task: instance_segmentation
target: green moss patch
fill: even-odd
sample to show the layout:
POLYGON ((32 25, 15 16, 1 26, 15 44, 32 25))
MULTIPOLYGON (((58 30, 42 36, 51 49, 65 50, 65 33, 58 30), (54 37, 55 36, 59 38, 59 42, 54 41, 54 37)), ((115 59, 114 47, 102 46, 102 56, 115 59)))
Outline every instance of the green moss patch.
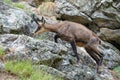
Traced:
POLYGON ((120 78, 120 66, 117 67, 113 70, 118 74, 119 80, 120 78))
POLYGON ((13 7, 21 9, 24 9, 26 7, 21 3, 14 3, 10 0, 4 0, 4 2, 12 6, 13 7))
POLYGON ((34 69, 32 63, 29 61, 7 61, 5 64, 5 70, 16 75, 21 79, 19 80, 64 80, 62 78, 49 74, 46 72, 42 70, 36 69, 34 69))
POLYGON ((4 54, 4 52, 2 48, 0 46, 0 56, 4 54))

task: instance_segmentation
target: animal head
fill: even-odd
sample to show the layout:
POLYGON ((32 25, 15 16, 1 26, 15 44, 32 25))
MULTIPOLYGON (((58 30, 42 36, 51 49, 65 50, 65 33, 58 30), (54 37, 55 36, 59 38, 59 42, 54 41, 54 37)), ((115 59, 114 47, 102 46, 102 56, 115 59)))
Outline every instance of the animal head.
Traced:
POLYGON ((38 25, 37 30, 36 28, 34 35, 36 35, 40 34, 44 32, 48 32, 48 29, 45 28, 45 24, 46 22, 43 16, 41 19, 40 19, 33 14, 32 17, 34 22, 35 21, 38 25), (39 23, 40 21, 41 23, 42 24, 39 23), (39 22, 38 23, 38 21, 39 21, 39 22))

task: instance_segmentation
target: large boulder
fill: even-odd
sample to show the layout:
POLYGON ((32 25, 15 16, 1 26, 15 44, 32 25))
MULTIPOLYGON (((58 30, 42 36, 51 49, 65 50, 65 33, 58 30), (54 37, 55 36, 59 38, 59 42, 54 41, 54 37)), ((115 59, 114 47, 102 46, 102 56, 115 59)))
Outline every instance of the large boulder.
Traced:
POLYGON ((99 50, 104 53, 104 58, 103 63, 105 67, 112 69, 116 66, 120 65, 120 51, 115 47, 111 44, 106 42, 101 42, 101 45, 99 46, 99 50))
POLYGON ((55 0, 27 0, 28 3, 32 6, 37 7, 43 2, 53 2, 55 0))
POLYGON ((120 28, 120 24, 119 26, 120 22, 120 13, 119 8, 120 10, 119 6, 120 8, 120 2, 116 0, 109 0, 111 1, 106 0, 102 0, 99 4, 99 8, 96 10, 94 12, 91 17, 92 17, 95 22, 96 23, 97 23, 99 27, 105 27, 113 29, 117 29, 120 28))
POLYGON ((36 24, 31 22, 32 19, 29 14, 28 14, 22 10, 12 8, 5 4, 6 3, 0 2, 0 29, 2 29, 2 33, 13 33, 18 34, 19 33, 28 35, 32 33, 33 33, 37 26, 36 24))
POLYGON ((119 45, 120 47, 120 29, 116 29, 114 30, 106 28, 101 28, 100 31, 99 37, 103 40, 111 43, 117 47, 119 49, 120 49, 119 45))
MULTIPOLYGON (((72 55, 73 53, 73 52, 69 44, 64 42, 64 46, 58 43, 55 43, 51 41, 45 40, 40 40, 36 39, 23 35, 6 34, 2 34, 1 36, 0 34, 0 44, 3 49, 4 49, 5 53, 3 57, 4 57, 4 60, 30 60, 35 64, 39 65, 40 64, 46 65, 49 67, 46 69, 50 69, 50 71, 47 70, 48 72, 52 74, 59 75, 68 79, 73 80, 87 80, 91 79, 102 80, 106 80, 106 79, 110 80, 114 80, 114 78, 108 69, 108 68, 112 68, 120 63, 120 60, 119 51, 115 48, 113 46, 102 43, 102 47, 100 47, 100 49, 105 55, 103 63, 103 69, 101 73, 96 75, 96 66, 95 62, 88 54, 83 48, 78 48, 78 51, 81 62, 78 64, 76 64, 76 57, 72 55), (58 74, 55 74, 54 71, 57 71, 58 74), (53 68, 48 68, 51 67, 53 68), (67 75, 64 75, 65 74, 67 75)), ((1 68, 5 67, 4 66, 4 64, 2 64, 3 65, 1 68)), ((45 66, 40 66, 43 67, 45 66)))
POLYGON ((91 21, 91 19, 88 15, 94 6, 96 2, 95 0, 90 1, 92 0, 61 0, 63 1, 59 0, 55 0, 55 1, 57 8, 57 13, 61 15, 59 16, 63 19, 72 21, 80 23, 85 23, 83 24, 88 23, 92 22, 91 21), (92 4, 94 5, 91 5, 92 4))
POLYGON ((120 28, 120 10, 119 12, 120 2, 117 0, 61 0, 63 1, 59 0, 55 0, 55 2, 57 6, 57 10, 56 10, 59 15, 60 13, 60 18, 67 20, 68 20, 80 23, 87 24, 92 22, 93 20, 96 25, 97 23, 97 26, 102 27, 106 27, 114 29, 116 28, 120 28))
POLYGON ((45 40, 43 41, 36 40, 30 37, 23 35, 19 35, 7 34, 3 34, 5 35, 0 35, 0 42, 3 47, 7 50, 6 52, 7 54, 5 55, 5 59, 12 60, 24 60, 28 59, 33 61, 33 62, 37 64, 39 63, 53 66, 57 66, 58 63, 63 59, 62 56, 59 56, 63 54, 67 51, 67 48, 59 44, 54 43, 50 41, 45 40))

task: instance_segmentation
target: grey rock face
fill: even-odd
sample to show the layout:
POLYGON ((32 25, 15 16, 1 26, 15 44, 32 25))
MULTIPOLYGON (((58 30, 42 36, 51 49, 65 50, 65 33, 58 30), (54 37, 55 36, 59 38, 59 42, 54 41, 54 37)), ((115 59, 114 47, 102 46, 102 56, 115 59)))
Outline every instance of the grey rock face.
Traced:
POLYGON ((1 39, 0 42, 3 46, 7 46, 8 50, 9 50, 8 53, 10 54, 6 54, 5 57, 6 59, 10 59, 11 61, 11 59, 22 60, 30 59, 31 60, 35 63, 40 63, 48 65, 53 65, 54 67, 53 63, 55 63, 55 65, 64 58, 61 57, 63 56, 59 56, 63 54, 67 51, 66 47, 63 46, 59 44, 54 43, 50 41, 45 40, 43 41, 36 40, 27 36, 23 35, 19 35, 21 36, 10 34, 12 35, 8 34, 4 34, 6 35, 1 35, 0 38, 1 39))
POLYGON ((120 22, 120 9, 118 7, 120 4, 120 2, 115 1, 111 0, 110 1, 106 0, 102 0, 99 4, 101 4, 98 6, 101 6, 97 9, 99 10, 97 10, 93 13, 91 17, 92 17, 97 24, 101 27, 105 27, 109 28, 114 29, 120 28, 120 24, 119 26, 120 22))
MULTIPOLYGON (((110 42, 115 42, 112 44, 117 43, 119 47, 120 44, 120 29, 116 29, 114 30, 106 28, 102 28, 100 29, 100 33, 99 37, 104 40, 110 42)), ((120 48, 119 48, 119 49, 120 49, 120 48)))
POLYGON ((7 10, 11 8, 13 8, 9 6, 2 1, 0 1, 0 12, 2 12, 2 10, 7 10))
POLYGON ((4 71, 5 66, 4 63, 0 62, 0 71, 4 71))
MULTIPOLYGON (((113 68, 118 65, 120 64, 120 53, 118 49, 117 49, 113 46, 111 44, 102 42, 101 46, 98 48, 105 54, 102 66, 103 71, 99 74, 96 73, 96 64, 95 62, 88 54, 83 48, 78 48, 78 52, 81 62, 78 64, 76 64, 76 57, 72 55, 74 55, 73 51, 68 43, 59 40, 59 43, 56 43, 49 41, 50 40, 53 40, 53 36, 54 34, 47 33, 49 40, 39 40, 23 35, 5 34, 1 34, 0 37, 0 46, 2 46, 4 50, 5 48, 5 53, 4 58, 8 60, 31 60, 34 64, 38 64, 40 69, 44 69, 49 73, 66 78, 66 80, 114 80, 114 78, 108 68, 113 68)), ((107 0, 55 0, 56 5, 57 4, 58 8, 58 12, 62 18, 67 20, 74 21, 80 23, 91 23, 92 19, 100 26, 101 26, 105 23, 103 27, 115 28, 119 28, 119 15, 117 15, 119 12, 119 1, 107 0)), ((32 26, 37 24, 33 23, 35 22, 31 23, 31 17, 27 14, 24 11, 11 8, 10 8, 6 5, 5 4, 0 2, 0 9, 2 9, 0 12, 0 30, 2 24, 3 28, 3 32, 10 33, 25 33, 27 32, 23 30, 27 30, 29 30, 25 28, 25 25, 30 25, 30 30, 29 28, 31 34, 36 28, 32 26)), ((107 39, 115 41, 117 41, 112 37, 119 39, 116 37, 120 35, 114 33, 120 32, 119 31, 119 30, 108 30, 106 31, 102 30, 101 33, 103 33, 107 39), (113 37, 112 36, 108 37, 107 32, 108 31, 110 32, 113 37)), ((0 70, 4 68, 4 64, 0 64, 0 70)), ((46 20, 46 22, 48 22, 49 23, 50 22, 46 20)), ((28 34, 29 32, 29 31, 26 33, 28 34)))
POLYGON ((66 75, 66 74, 54 68, 44 65, 42 65, 38 66, 39 69, 49 73, 53 75, 57 75, 56 76, 64 78, 66 75))
POLYGON ((2 24, 3 29, 2 27, 4 33, 18 33, 16 34, 20 33, 28 35, 34 32, 34 31, 37 26, 37 25, 31 22, 31 18, 28 14, 21 10, 10 8, 5 3, 1 2, 0 3, 0 9, 2 9, 0 12, 0 27, 2 24))
POLYGON ((112 68, 113 68, 118 65, 120 64, 120 51, 115 47, 109 43, 105 42, 102 42, 101 46, 98 48, 102 51, 100 52, 103 52, 105 56, 104 55, 104 59, 103 63, 106 67, 111 69, 112 68))
POLYGON ((93 3, 97 3, 96 2, 95 0, 55 0, 57 7, 58 7, 57 12, 58 13, 62 15, 60 16, 64 19, 76 22, 81 23, 90 23, 91 21, 91 19, 88 15, 87 17, 88 13, 87 15, 88 12, 89 14, 92 9, 94 5, 90 5, 93 3))
POLYGON ((100 27, 106 27, 114 29, 116 28, 120 28, 120 10, 119 5, 120 7, 120 2, 115 0, 114 1, 112 0, 61 0, 63 1, 59 0, 55 0, 56 3, 58 8, 57 11, 58 14, 60 14, 60 17, 63 19, 76 22, 86 24, 86 23, 90 23, 94 20, 95 23, 100 27))
MULTIPOLYGON (((91 79, 102 80, 107 80, 105 79, 112 80, 113 78, 113 77, 110 72, 106 71, 109 69, 107 68, 113 68, 114 66, 119 64, 120 59, 119 52, 117 49, 110 45, 102 44, 102 47, 100 47, 101 51, 103 51, 105 55, 103 63, 103 70, 101 74, 97 74, 96 71, 96 65, 93 59, 87 54, 83 48, 78 48, 79 58, 80 56, 81 62, 78 64, 76 64, 76 57, 74 57, 72 56, 73 52, 69 45, 65 43, 65 46, 61 45, 62 44, 55 43, 51 41, 45 40, 37 40, 27 36, 23 35, 6 34, 0 35, 0 43, 3 48, 7 50, 6 51, 4 57, 5 59, 10 60, 33 60, 31 61, 35 64, 42 64, 46 66, 51 67, 54 69, 48 68, 51 70, 47 70, 49 73, 54 74, 56 73, 56 70, 54 68, 58 69, 57 70, 57 74, 56 74, 58 77, 58 74, 61 76, 71 80, 87 80, 91 79), (104 75, 106 76, 103 76, 104 75)), ((44 67, 43 65, 42 67, 44 67)))

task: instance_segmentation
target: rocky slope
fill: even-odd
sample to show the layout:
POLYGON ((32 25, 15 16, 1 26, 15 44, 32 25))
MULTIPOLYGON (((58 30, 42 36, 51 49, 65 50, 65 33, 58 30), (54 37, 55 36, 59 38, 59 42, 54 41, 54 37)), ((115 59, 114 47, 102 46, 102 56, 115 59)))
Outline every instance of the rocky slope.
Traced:
MULTIPOLYGON (((31 1, 35 3, 34 5, 36 6, 40 4, 41 4, 38 8, 32 7, 28 4, 33 4, 28 0, 23 3, 25 5, 26 9, 31 9, 32 13, 25 10, 20 9, 11 7, 7 4, 0 0, 0 48, 2 48, 4 52, 4 56, 0 57, 0 71, 4 70, 4 61, 9 60, 30 60, 40 68, 38 69, 44 68, 47 72, 61 77, 65 79, 66 80, 114 80, 116 79, 112 72, 111 68, 112 69, 116 66, 120 65, 120 50, 119 46, 120 42, 119 36, 120 30, 120 20, 119 9, 120 5, 119 0, 66 0, 55 0, 53 4, 55 6, 49 7, 51 3, 52 2, 47 2, 43 4, 36 2, 38 0, 33 0, 31 1), (66 42, 59 40, 59 43, 56 43, 53 41, 54 33, 47 33, 40 35, 36 37, 32 37, 32 35, 36 29, 37 28, 37 24, 35 22, 31 22, 32 19, 30 15, 34 13, 39 17, 43 15, 45 15, 47 24, 48 23, 52 23, 59 22, 55 19, 63 20, 67 20, 76 22, 81 23, 85 25, 89 28, 97 33, 103 41, 99 48, 104 54, 104 58, 101 73, 96 73, 96 65, 94 61, 87 53, 83 48, 78 47, 78 51, 81 62, 80 64, 76 65, 76 57, 73 56, 73 52, 70 45, 66 42), (46 7, 46 6, 51 8, 48 11, 46 7), (54 13, 53 15, 49 15, 49 13, 54 13), (44 7, 45 5, 45 9, 40 9, 44 7), (46 10, 47 11, 42 12, 44 10, 46 10), (106 41, 108 42, 103 42, 106 41)), ((18 0, 21 1, 23 0, 18 0)))

